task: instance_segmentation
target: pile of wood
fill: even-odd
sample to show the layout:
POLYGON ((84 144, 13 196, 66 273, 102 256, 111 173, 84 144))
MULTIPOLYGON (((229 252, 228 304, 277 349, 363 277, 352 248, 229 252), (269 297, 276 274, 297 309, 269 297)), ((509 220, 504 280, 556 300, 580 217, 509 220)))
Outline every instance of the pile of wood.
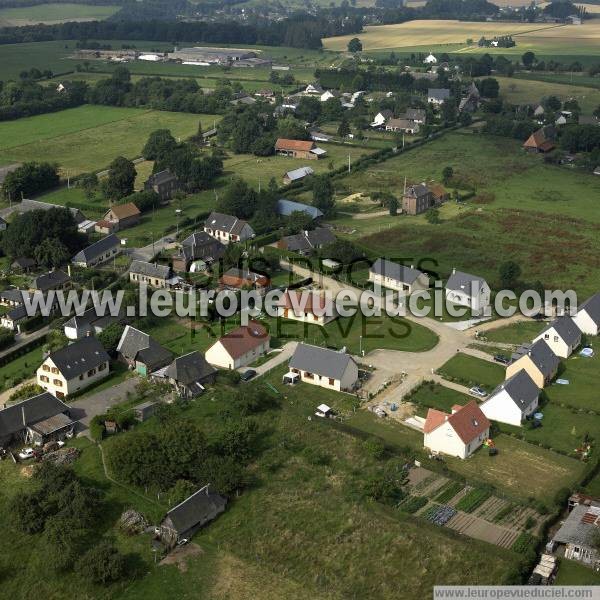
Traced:
POLYGON ((125 531, 131 534, 140 533, 144 532, 148 526, 148 523, 142 514, 132 509, 128 509, 122 514, 120 520, 120 528, 125 531))
POLYGON ((69 465, 76 461, 81 453, 79 449, 70 447, 66 448, 63 448, 43 455, 41 460, 45 462, 49 461, 57 465, 69 465))

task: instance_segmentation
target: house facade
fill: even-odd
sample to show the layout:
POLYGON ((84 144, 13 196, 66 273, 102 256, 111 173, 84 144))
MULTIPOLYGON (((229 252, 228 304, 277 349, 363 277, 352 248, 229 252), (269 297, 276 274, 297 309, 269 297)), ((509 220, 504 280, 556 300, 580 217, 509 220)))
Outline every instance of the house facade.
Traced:
POLYGON ((268 352, 270 348, 270 336, 265 328, 257 322, 252 321, 246 326, 242 326, 228 333, 222 337, 206 351, 205 356, 208 363, 221 369, 237 369, 249 365, 268 352))
POLYGON ((436 201, 432 192, 424 182, 420 184, 412 185, 408 186, 404 192, 402 199, 402 212, 406 214, 414 216, 425 212, 436 205, 436 201))
POLYGON ((87 268, 97 266, 117 257, 121 250, 121 241, 116 235, 111 234, 94 243, 77 253, 72 259, 72 263, 78 266, 87 268))
POLYGON ((292 290, 287 290, 284 294, 278 306, 278 316, 287 319, 323 326, 334 320, 338 317, 334 302, 330 299, 317 293, 310 291, 301 292, 292 290))
POLYGON ((173 275, 171 269, 168 265, 161 265, 154 263, 149 263, 144 261, 134 260, 131 264, 129 270, 129 275, 130 281, 137 284, 144 283, 150 287, 161 289, 165 289, 171 287, 171 282, 173 275))
POLYGON ((189 271, 196 261, 201 261, 205 264, 210 264, 220 259, 223 255, 225 251, 225 246, 219 241, 204 231, 193 233, 182 241, 178 254, 174 255, 172 259, 172 263, 174 271, 185 272, 189 271))
POLYGON ((147 191, 154 191, 160 198, 161 202, 167 202, 180 188, 180 184, 178 178, 167 169, 154 174, 149 177, 144 184, 144 189, 147 191))
POLYGON ((491 290, 485 279, 474 275, 454 269, 446 284, 446 299, 455 304, 469 307, 473 313, 480 314, 490 305, 491 294, 491 290))
POLYGON ((52 353, 46 358, 36 372, 37 384, 58 398, 63 399, 74 393, 81 391, 109 375, 109 357, 100 342, 95 337, 86 337, 52 353))
POLYGON ((544 340, 556 356, 563 358, 568 358, 581 343, 582 335, 581 331, 573 319, 569 316, 565 315, 558 318, 549 324, 533 341, 544 340))
POLYGON ((358 384, 358 366, 352 357, 348 354, 316 346, 299 343, 290 360, 289 365, 289 372, 299 376, 300 381, 336 391, 352 391, 358 384))
POLYGON ((245 221, 234 216, 224 214, 215 212, 212 212, 206 220, 204 226, 204 231, 225 245, 232 243, 242 242, 254 237, 255 233, 251 226, 245 221))
POLYGON ((124 330, 116 349, 123 361, 140 375, 145 377, 150 375, 153 372, 169 364, 173 360, 173 355, 170 351, 163 347, 149 335, 127 324, 124 330))
POLYGON ((531 344, 521 346, 511 355, 511 363, 507 366, 506 373, 507 379, 513 376, 521 369, 525 370, 530 377, 541 390, 552 381, 557 374, 560 363, 560 359, 554 353, 544 340, 539 340, 531 344))
POLYGON ((379 257, 370 268, 369 273, 369 281, 375 284, 391 289, 409 294, 420 291, 429 289, 429 277, 412 266, 408 267, 379 257))
POLYGON ((315 160, 322 158, 326 155, 326 151, 320 148, 311 140, 295 140, 283 138, 277 138, 275 145, 275 151, 277 155, 309 160, 315 160))
POLYGON ((579 306, 577 314, 573 318, 575 323, 582 333, 593 336, 598 336, 600 329, 600 292, 591 297, 579 306))

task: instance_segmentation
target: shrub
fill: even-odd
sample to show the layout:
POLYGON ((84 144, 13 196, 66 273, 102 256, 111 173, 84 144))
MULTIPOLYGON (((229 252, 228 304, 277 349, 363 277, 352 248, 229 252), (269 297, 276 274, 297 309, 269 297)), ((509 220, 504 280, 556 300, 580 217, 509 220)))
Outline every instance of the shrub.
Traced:
POLYGON ((125 574, 125 558, 109 541, 102 541, 84 554, 77 564, 76 570, 83 578, 91 581, 96 584, 108 584, 122 579, 125 574))

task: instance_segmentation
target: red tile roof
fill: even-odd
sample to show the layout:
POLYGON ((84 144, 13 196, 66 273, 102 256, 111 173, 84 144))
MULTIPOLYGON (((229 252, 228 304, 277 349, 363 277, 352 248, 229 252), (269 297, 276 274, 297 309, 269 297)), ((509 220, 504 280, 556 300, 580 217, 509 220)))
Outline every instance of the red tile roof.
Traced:
POLYGON ((113 205, 110 210, 114 214, 117 219, 122 219, 133 216, 140 215, 140 211, 136 205, 132 202, 126 203, 113 205))
POLYGON ((278 138, 275 145, 276 150, 303 151, 310 151, 315 147, 315 143, 312 141, 294 140, 282 138, 278 138))
POLYGON ((545 133, 543 127, 530 135, 530 137, 524 142, 523 146, 526 148, 535 148, 541 150, 545 152, 552 150, 556 145, 550 140, 546 138, 545 133))
POLYGON ((449 415, 448 414, 438 410, 430 408, 428 411, 425 423, 423 429, 424 433, 429 433, 436 429, 446 421, 449 415))
POLYGON ((270 340, 270 336, 264 326, 255 321, 250 321, 247 326, 242 326, 228 333, 219 340, 230 356, 235 359, 243 356, 251 350, 261 345, 266 341, 270 340))
POLYGON ((464 444, 468 444, 490 428, 490 423, 474 400, 462 407, 458 405, 453 406, 454 413, 449 415, 446 413, 433 409, 429 409, 424 426, 424 432, 429 433, 436 429, 445 422, 448 422, 457 434, 464 444))

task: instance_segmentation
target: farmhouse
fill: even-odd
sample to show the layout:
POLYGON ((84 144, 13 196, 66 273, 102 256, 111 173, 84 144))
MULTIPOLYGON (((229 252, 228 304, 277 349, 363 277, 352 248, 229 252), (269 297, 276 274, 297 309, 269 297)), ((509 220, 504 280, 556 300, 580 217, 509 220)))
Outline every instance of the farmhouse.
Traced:
POLYGON ((478 276, 463 272, 454 269, 446 284, 446 299, 451 302, 458 305, 467 306, 475 313, 480 313, 490 304, 491 290, 485 279, 478 276))
POLYGON ((285 199, 279 199, 277 202, 277 214, 281 216, 290 216, 296 212, 301 212, 313 219, 317 219, 323 216, 323 213, 317 208, 313 206, 298 202, 292 201, 285 199))
POLYGON ((1 327, 17 333, 21 333, 21 324, 29 317, 25 305, 19 305, 0 315, 0 325, 1 327))
POLYGON ((144 183, 144 189, 147 191, 154 191, 160 198, 161 202, 165 202, 171 198, 175 192, 180 189, 180 184, 178 178, 167 169, 151 175, 144 183))
POLYGON ((87 337, 49 354, 37 371, 37 384, 57 397, 61 399, 86 388, 109 375, 109 357, 100 342, 95 337, 87 337))
POLYGON ((167 54, 169 59, 180 62, 184 64, 198 65, 207 64, 229 64, 235 62, 251 59, 257 57, 256 53, 250 50, 231 48, 205 47, 199 47, 175 48, 173 52, 167 54))
POLYGON ((336 240, 335 236, 329 228, 319 227, 313 230, 307 230, 297 234, 283 237, 277 244, 278 248, 305 255, 311 254, 314 251, 334 242, 336 240))
POLYGON ((564 555, 565 559, 578 561, 595 569, 600 568, 600 557, 597 546, 600 518, 600 501, 592 501, 588 503, 575 505, 559 529, 554 535, 550 543, 551 547, 564 546, 564 555))
POLYGON ((380 258, 378 258, 369 269, 369 281, 381 286, 410 294, 416 291, 425 290, 429 289, 429 279, 427 275, 416 269, 412 265, 409 267, 380 258))
POLYGON ((464 406, 456 405, 452 407, 452 414, 429 408, 424 425, 424 447, 435 453, 440 453, 465 459, 478 449, 489 436, 490 423, 474 400, 464 406))
POLYGON ((212 212, 206 220, 204 226, 204 231, 222 243, 227 244, 231 242, 242 242, 254 237, 255 233, 251 226, 245 221, 233 216, 215 212, 212 212))
POLYGON ((227 500, 218 494, 209 491, 209 485, 206 485, 169 511, 161 523, 159 529, 160 540, 169 548, 188 540, 202 527, 214 519, 225 510, 227 500))
POLYGON ((53 440, 61 440, 72 433, 74 424, 69 415, 69 407, 49 392, 44 392, 27 399, 11 404, 0 411, 0 447, 4 447, 13 442, 21 441, 27 443, 32 443, 39 446, 53 440))
POLYGON ((440 105, 450 98, 450 89, 437 89, 433 88, 428 90, 428 102, 435 105, 440 105))
POLYGON ((544 388, 556 375, 560 364, 560 360, 554 353, 544 340, 538 340, 532 344, 522 345, 511 355, 511 364, 507 366, 506 373, 506 377, 510 378, 520 370, 524 369, 540 389, 544 388))
POLYGON ((521 369, 497 387, 480 406, 481 410, 488 419, 499 422, 517 426, 521 425, 522 421, 534 413, 538 406, 540 390, 525 370, 521 369))
POLYGON ((270 336, 265 328, 256 321, 252 321, 246 326, 242 326, 230 332, 222 337, 206 351, 205 357, 208 362, 217 367, 227 369, 237 369, 250 364, 269 351, 270 347, 270 336))
POLYGON ((600 329, 600 292, 591 297, 579 306, 577 314, 572 319, 583 334, 597 336, 600 329))
POLYGON ((204 386, 208 383, 213 383, 216 377, 217 371, 214 367, 210 365, 202 354, 198 351, 194 351, 174 359, 168 366, 152 374, 154 379, 164 379, 171 384, 180 398, 190 399, 199 396, 205 390, 204 386))
POLYGON ((419 124, 426 124, 426 110, 418 108, 408 108, 404 114, 404 118, 419 124))
POLYGON ((531 134, 529 138, 523 143, 523 147, 526 151, 536 153, 546 153, 552 151, 556 146, 554 141, 556 136, 555 129, 551 125, 540 129, 531 134))
POLYGON ((378 128, 383 127, 388 120, 393 118, 393 114, 392 110, 388 109, 383 109, 375 115, 373 120, 370 125, 371 127, 378 128))
POLYGON ((129 367, 133 369, 139 374, 143 376, 147 376, 151 373, 165 366, 171 362, 173 358, 173 354, 168 350, 163 347, 149 335, 127 324, 124 331, 117 346, 117 351, 129 367))
POLYGON ((278 138, 275 144, 275 151, 277 155, 302 159, 306 159, 310 160, 322 158, 326 155, 326 151, 316 146, 315 141, 294 140, 282 138, 278 138))
POLYGON ((73 264, 83 267, 89 268, 103 263, 116 257, 120 252, 121 241, 116 235, 112 234, 103 238, 77 253, 72 259, 73 264))
POLYGON ((140 219, 140 212, 137 206, 132 202, 121 204, 114 204, 105 214, 102 220, 96 223, 96 231, 101 233, 108 234, 130 227, 137 225, 140 219))
POLYGON ((301 167, 294 170, 289 171, 284 175, 283 179, 283 183, 287 185, 301 180, 305 178, 314 174, 314 170, 310 167, 301 167))
POLYGON ((174 281, 171 269, 168 265, 163 265, 136 260, 133 260, 129 268, 130 281, 137 284, 144 283, 150 287, 162 289, 170 288, 174 281))
POLYGON ((548 325, 533 341, 544 340, 556 356, 563 358, 568 358, 577 347, 581 344, 582 332, 570 316, 561 316, 548 325))
POLYGON ((289 363, 290 374, 297 376, 304 382, 339 391, 350 391, 356 387, 358 380, 358 366, 349 354, 303 343, 299 343, 289 363))
POLYGON ((304 94, 311 95, 322 95, 324 91, 323 87, 317 82, 309 84, 308 84, 304 91, 304 94))
POLYGON ((222 275, 219 280, 220 284, 223 289, 241 290, 242 289, 252 289, 256 290, 261 294, 265 294, 270 285, 270 281, 268 277, 251 271, 247 269, 231 268, 222 275))
POLYGON ((221 258, 225 251, 225 246, 216 239, 204 231, 193 233, 182 241, 178 254, 174 255, 172 259, 173 269, 177 271, 187 272, 193 266, 195 261, 202 261, 207 264, 209 264, 221 258))
POLYGON ((35 291, 44 292, 51 290, 63 290, 70 286, 71 278, 68 274, 61 270, 53 270, 53 271, 46 273, 34 278, 30 286, 30 291, 35 292, 35 291))
POLYGON ((96 307, 91 307, 80 315, 75 315, 65 322, 63 330, 66 337, 70 340, 77 340, 92 335, 96 335, 102 332, 107 327, 112 324, 121 322, 123 319, 122 315, 111 316, 110 314, 103 315, 99 315, 96 307))
POLYGON ((417 134, 419 131, 419 124, 413 121, 403 118, 392 118, 385 122, 385 131, 398 132, 403 132, 411 134, 417 134))
POLYGON ((323 326, 331 321, 336 319, 338 315, 333 301, 320 294, 310 291, 299 292, 291 290, 287 290, 283 296, 278 307, 278 315, 284 318, 323 326))

